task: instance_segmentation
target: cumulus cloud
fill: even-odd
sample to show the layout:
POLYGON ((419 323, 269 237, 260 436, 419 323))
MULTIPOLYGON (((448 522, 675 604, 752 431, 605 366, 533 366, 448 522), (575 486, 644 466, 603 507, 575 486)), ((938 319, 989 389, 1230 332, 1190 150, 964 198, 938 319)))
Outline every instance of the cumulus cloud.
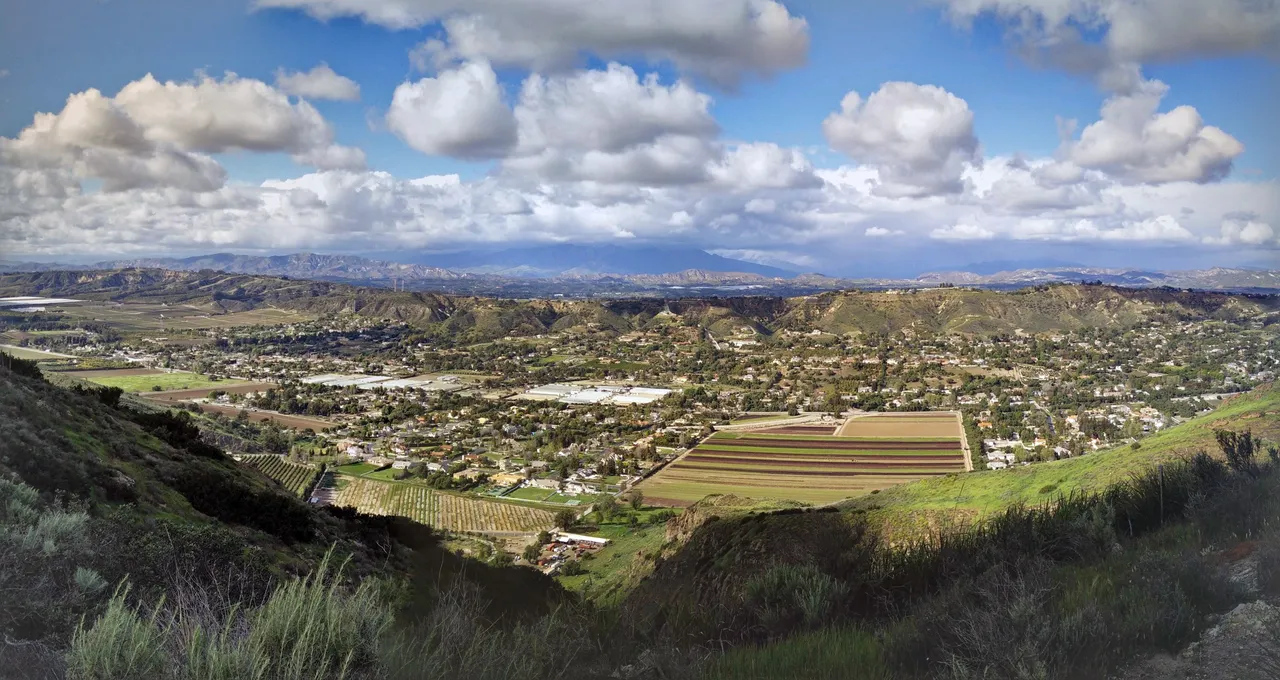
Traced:
POLYGON ((1271 225, 1261 221, 1252 216, 1238 216, 1234 215, 1223 220, 1219 236, 1207 236, 1203 239, 1205 243, 1220 245, 1238 245, 1259 246, 1271 244, 1279 245, 1276 231, 1271 225))
POLYGON ((1146 80, 1130 93, 1113 95, 1103 105, 1101 119, 1085 128, 1077 141, 1068 141, 1062 152, 1073 163, 1081 167, 1101 170, 1125 182, 1154 183, 1181 181, 1207 182, 1221 180, 1229 174, 1234 159, 1244 151, 1244 145, 1217 127, 1205 125, 1197 110, 1189 106, 1180 106, 1166 113, 1158 113, 1159 105, 1169 88, 1160 81, 1146 80))
POLYGON ((738 145, 710 168, 709 173, 718 185, 734 190, 743 191, 767 189, 791 189, 820 188, 824 183, 815 173, 812 164, 799 150, 781 147, 775 144, 758 142, 738 145))
POLYGON ((857 92, 849 92, 841 102, 841 110, 828 116, 823 125, 823 132, 833 148, 862 163, 873 166, 879 171, 878 192, 886 196, 909 197, 960 193, 964 188, 961 179, 966 165, 981 163, 979 144, 973 130, 973 115, 965 101, 937 86, 891 81, 864 100, 857 92))
POLYGON ((865 237, 876 238, 902 235, 906 232, 899 230, 892 230, 880 227, 869 227, 864 232, 865 237))
POLYGON ((534 73, 525 80, 514 112, 519 140, 503 167, 507 170, 562 180, 592 179, 605 182, 632 182, 655 185, 703 181, 706 175, 705 165, 718 153, 712 141, 720 129, 709 111, 711 98, 682 81, 664 86, 655 73, 641 79, 631 68, 613 63, 604 70, 586 70, 550 77, 534 73))
MULTIPOLYGON (((12 166, 40 171, 66 170, 76 179, 100 179, 106 192, 157 185, 171 185, 195 191, 207 191, 223 185, 226 174, 222 167, 206 155, 186 152, 170 142, 152 139, 144 126, 134 119, 114 101, 93 89, 70 96, 61 113, 37 113, 32 125, 22 130, 16 138, 0 138, 0 159, 12 166)), ((49 175, 25 175, 31 177, 49 175)))
POLYGON ((111 98, 94 89, 71 95, 60 113, 41 113, 15 138, 0 138, 0 158, 16 166, 30 168, 68 168, 77 179, 100 179, 106 192, 162 185, 194 191, 209 191, 222 186, 227 176, 223 168, 207 154, 238 151, 290 153, 297 162, 325 169, 365 167, 364 151, 335 144, 331 127, 307 101, 291 102, 286 94, 262 82, 228 73, 221 81, 204 75, 192 82, 160 82, 150 75, 129 83, 111 98))
POLYGON ((767 75, 803 65, 808 51, 808 25, 776 0, 722 0, 715 2, 689 2, 685 0, 651 0, 640 3, 624 0, 258 0, 258 7, 299 9, 321 20, 350 16, 393 29, 416 28, 439 22, 444 30, 442 38, 429 41, 419 53, 419 62, 482 61, 541 70, 567 69, 580 62, 584 53, 610 58, 641 55, 652 61, 664 61, 731 86, 746 74, 767 75))
POLYGON ((282 91, 297 96, 312 99, 325 99, 341 101, 358 101, 360 97, 360 87, 354 80, 338 74, 324 62, 308 71, 289 72, 282 68, 276 70, 276 87, 282 91))
POLYGON ((516 120, 505 100, 505 95, 491 66, 483 62, 473 62, 412 83, 403 83, 396 88, 386 119, 388 128, 413 148, 424 153, 474 159, 502 157, 513 147, 517 138, 516 120))
POLYGON ((221 81, 205 75, 191 82, 159 81, 150 75, 126 85, 114 98, 115 104, 146 131, 146 136, 153 141, 173 144, 181 148, 208 153, 233 151, 288 152, 301 162, 308 157, 344 158, 350 168, 364 167, 364 154, 357 149, 334 148, 334 132, 326 120, 306 101, 291 102, 286 94, 261 81, 239 77, 228 72, 221 81))
POLYGON ((960 241, 973 240, 989 240, 995 238, 996 233, 982 226, 961 223, 934 229, 930 232, 930 237, 935 239, 960 241))
POLYGON ((1003 23, 1021 51, 1034 59, 1074 71, 1097 75, 1106 87, 1123 87, 1126 65, 1176 60, 1185 58, 1262 52, 1275 55, 1280 47, 1280 1, 1267 0, 933 0, 946 6, 959 23, 968 24, 978 17, 989 16, 1003 23))

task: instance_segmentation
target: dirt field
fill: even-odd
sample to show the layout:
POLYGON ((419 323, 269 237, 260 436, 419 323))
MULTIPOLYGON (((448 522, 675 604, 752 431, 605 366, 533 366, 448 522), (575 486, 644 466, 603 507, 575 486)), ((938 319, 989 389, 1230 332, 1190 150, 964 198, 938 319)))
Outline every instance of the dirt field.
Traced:
POLYGON ((142 376, 163 374, 163 371, 149 368, 129 368, 125 369, 104 369, 82 370, 74 370, 64 371, 64 374, 74 377, 87 379, 94 378, 129 376, 142 376))
POLYGON ((755 430, 753 432, 761 434, 802 435, 818 435, 829 436, 835 434, 835 428, 827 426, 814 426, 799 425, 795 426, 785 426, 755 430))
MULTIPOLYGON (((249 419, 255 422, 273 421, 280 426, 300 430, 311 429, 317 432, 330 427, 334 427, 336 423, 316 418, 282 414, 267 411, 247 410, 249 419)), ((239 407, 208 404, 198 404, 199 408, 206 413, 217 412, 232 418, 236 417, 240 411, 239 407)))
POLYGON ((954 437, 958 439, 963 434, 958 417, 948 413, 941 415, 907 414, 897 415, 878 414, 867 416, 856 416, 848 420, 838 431, 837 436, 844 437, 954 437))

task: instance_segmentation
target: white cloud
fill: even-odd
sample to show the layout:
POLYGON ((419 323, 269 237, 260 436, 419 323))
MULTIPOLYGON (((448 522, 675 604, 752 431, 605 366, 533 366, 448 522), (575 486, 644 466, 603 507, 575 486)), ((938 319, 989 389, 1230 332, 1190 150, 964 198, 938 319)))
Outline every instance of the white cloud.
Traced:
POLYGON ((288 72, 282 68, 276 70, 276 87, 286 93, 310 99, 325 99, 341 101, 358 101, 360 97, 360 87, 354 80, 338 74, 324 62, 307 72, 288 72))
POLYGON ((94 88, 70 95, 61 113, 37 113, 32 123, 14 138, 0 138, 0 155, 6 162, 25 168, 68 168, 77 179, 100 179, 106 192, 152 186, 170 186, 193 191, 210 191, 224 185, 226 171, 207 154, 238 151, 291 153, 297 162, 321 168, 363 168, 365 161, 363 150, 335 144, 331 126, 304 100, 295 104, 283 93, 262 82, 228 73, 221 81, 204 75, 192 82, 160 82, 150 75, 129 83, 110 99, 94 88))
POLYGON ((258 7, 299 9, 321 20, 350 15, 392 29, 417 28, 441 21, 443 37, 429 42, 419 55, 418 62, 485 61, 540 70, 569 68, 579 63, 585 52, 607 59, 640 55, 654 62, 666 61, 731 86, 748 73, 765 76, 803 65, 808 51, 808 25, 803 19, 792 16, 777 0, 721 0, 714 2, 689 2, 685 0, 649 0, 639 3, 628 0, 258 0, 258 7))
POLYGON ((492 158, 504 156, 515 144, 517 137, 516 119, 504 99, 504 93, 492 68, 487 63, 475 62, 411 83, 403 83, 396 88, 386 119, 388 128, 413 148, 427 154, 456 156, 462 158, 492 158))
POLYGON ((584 70, 561 76, 532 75, 524 81, 515 115, 519 125, 519 153, 538 153, 549 148, 613 152, 654 141, 661 136, 714 137, 720 130, 710 111, 711 99, 683 80, 665 87, 654 73, 642 79, 629 67, 612 62, 605 70, 584 70))
POLYGON ((823 131, 831 146, 861 163, 873 166, 880 172, 877 192, 887 196, 906 197, 959 193, 964 189, 961 178, 967 164, 981 163, 978 141, 973 131, 973 115, 965 101, 939 87, 901 82, 889 82, 865 100, 856 92, 847 93, 841 104, 841 110, 830 115, 823 123, 823 131))
POLYGON ((865 230, 864 235, 871 238, 887 237, 892 236, 899 236, 904 234, 905 232, 898 230, 892 230, 879 227, 870 227, 865 230))
POLYGON ((933 0, 948 7, 953 18, 966 25, 981 16, 991 16, 1004 24, 1021 51, 1036 59, 1072 70, 1097 75, 1107 87, 1123 87, 1125 79, 1116 79, 1129 65, 1198 57, 1260 52, 1275 54, 1280 46, 1280 1, 1261 0, 933 0))
POLYGON ((930 233, 930 237, 935 239, 960 241, 973 240, 989 240, 997 237, 994 232, 986 228, 976 225, 960 223, 946 227, 933 229, 930 233))
POLYGON ((1205 243, 1220 245, 1240 245, 1259 246, 1271 244, 1280 245, 1276 230, 1269 224, 1253 218, 1232 216, 1231 218, 1223 220, 1219 236, 1207 236, 1203 239, 1205 243))
POLYGON ((258 80, 242 78, 228 72, 221 81, 205 75, 192 82, 158 81, 150 75, 126 85, 114 98, 116 105, 145 130, 148 138, 157 142, 170 143, 184 149, 210 153, 234 151, 270 152, 289 152, 302 163, 306 157, 344 158, 352 169, 364 166, 364 153, 358 149, 332 148, 334 144, 333 129, 307 101, 291 102, 284 93, 258 80))
POLYGON ((1230 172, 1233 160, 1245 150, 1242 144, 1219 128, 1205 125, 1195 108, 1188 106, 1180 106, 1166 113, 1158 113, 1158 106, 1169 88, 1161 81, 1143 81, 1132 93, 1112 95, 1103 105, 1101 119, 1085 128, 1078 139, 1064 144, 1063 154, 1080 167, 1102 170, 1124 182, 1155 183, 1182 181, 1208 182, 1223 179, 1230 172))
POLYGON ((766 189, 793 189, 818 188, 822 186, 822 181, 814 172, 813 166, 799 150, 781 147, 775 144, 758 142, 737 145, 708 171, 718 185, 734 190, 747 191, 766 189))
POLYGON ((16 138, 0 138, 0 160, 19 168, 44 171, 66 170, 77 179, 100 179, 105 191, 119 191, 145 186, 168 185, 195 191, 213 190, 222 185, 226 174, 222 167, 208 156, 186 152, 169 142, 161 142, 149 138, 148 131, 112 100, 92 89, 70 96, 61 113, 37 113, 32 125, 22 130, 16 138))

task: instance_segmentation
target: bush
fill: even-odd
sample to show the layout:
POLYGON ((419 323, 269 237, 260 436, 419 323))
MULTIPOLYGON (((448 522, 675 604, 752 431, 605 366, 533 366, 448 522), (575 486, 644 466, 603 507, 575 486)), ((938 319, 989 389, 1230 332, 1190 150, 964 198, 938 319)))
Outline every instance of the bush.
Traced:
POLYGON ((798 624, 813 626, 827 619, 830 613, 839 608, 848 592, 848 587, 811 565, 783 565, 772 566, 761 574, 747 581, 744 591, 744 598, 755 611, 761 624, 771 631, 777 632, 798 624))
POLYGON ((132 680, 140 678, 163 678, 169 665, 166 650, 166 631, 157 619, 161 611, 157 609, 148 617, 126 604, 127 586, 116 591, 103 614, 88 629, 82 624, 75 632, 67 658, 67 675, 70 680, 132 680))

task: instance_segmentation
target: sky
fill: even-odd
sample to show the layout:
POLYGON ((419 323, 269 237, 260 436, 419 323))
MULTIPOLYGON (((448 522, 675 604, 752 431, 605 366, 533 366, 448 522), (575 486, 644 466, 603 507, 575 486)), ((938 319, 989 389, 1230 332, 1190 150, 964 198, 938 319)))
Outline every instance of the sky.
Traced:
POLYGON ((853 0, 47 0, 0 5, 0 259, 76 261, 213 253, 375 253, 429 263, 432 252, 554 243, 683 245, 789 269, 850 276, 911 274, 989 261, 1160 269, 1236 266, 1280 268, 1280 68, 1280 0, 853 0))

